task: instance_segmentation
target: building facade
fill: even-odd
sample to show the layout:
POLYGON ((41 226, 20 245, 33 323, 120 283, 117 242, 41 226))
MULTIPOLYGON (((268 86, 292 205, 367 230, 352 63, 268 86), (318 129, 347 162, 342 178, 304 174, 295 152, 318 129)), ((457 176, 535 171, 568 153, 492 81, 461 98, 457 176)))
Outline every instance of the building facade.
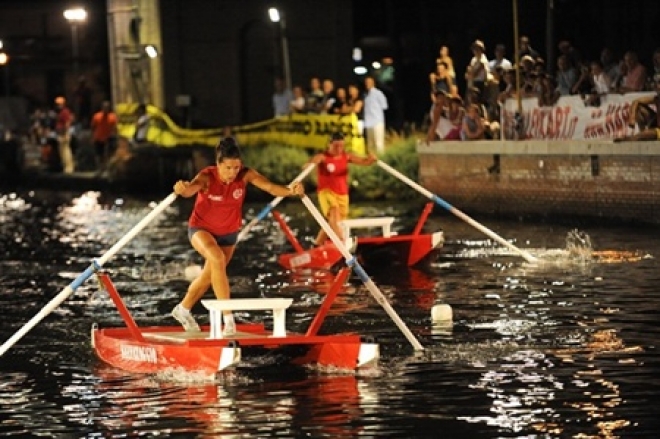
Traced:
MULTIPOLYGON (((281 24, 270 22, 267 3, 259 0, 220 0, 211 2, 203 0, 161 0, 157 2, 158 10, 151 18, 145 17, 145 26, 160 27, 159 33, 163 47, 159 56, 162 66, 164 102, 162 107, 183 125, 214 127, 237 125, 269 119, 273 116, 272 101, 274 77, 284 74, 282 41, 286 37, 292 84, 307 87, 311 77, 329 78, 339 83, 346 83, 352 80, 352 12, 350 0, 314 1, 279 1, 278 7, 287 24, 283 35, 281 24), (149 24, 150 18, 159 22, 149 24)), ((138 0, 149 3, 154 0, 138 0)))

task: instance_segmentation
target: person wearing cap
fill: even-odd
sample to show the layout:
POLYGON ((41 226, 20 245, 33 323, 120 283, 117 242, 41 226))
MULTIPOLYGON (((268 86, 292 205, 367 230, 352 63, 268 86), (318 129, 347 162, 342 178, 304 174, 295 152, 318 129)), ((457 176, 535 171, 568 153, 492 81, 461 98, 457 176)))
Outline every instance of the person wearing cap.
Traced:
MULTIPOLYGON (((337 131, 331 135, 326 151, 314 155, 303 167, 307 167, 313 164, 317 166, 317 191, 320 210, 327 219, 330 226, 340 239, 345 240, 340 225, 341 221, 348 218, 349 204, 348 163, 364 166, 373 165, 378 159, 372 152, 366 157, 353 154, 345 151, 344 138, 343 134, 337 131)), ((319 246, 325 243, 328 237, 322 228, 315 239, 315 245, 319 246)))
MULTIPOLYGON (((248 183, 276 197, 299 196, 304 194, 304 188, 301 182, 292 183, 289 187, 275 184, 254 169, 244 166, 238 142, 232 136, 221 139, 215 150, 216 164, 203 169, 190 181, 179 180, 174 185, 175 194, 187 198, 197 195, 188 223, 188 236, 193 247, 205 260, 201 274, 192 281, 183 300, 173 309, 172 316, 188 331, 199 331, 199 327, 190 311, 211 286, 218 299, 229 299, 230 289, 226 268, 233 254, 243 219, 242 211, 248 183)), ((225 325, 223 332, 227 335, 235 334, 235 323, 231 312, 225 312, 223 318, 225 325)))
POLYGON ((468 82, 468 89, 476 87, 480 90, 480 94, 483 95, 486 82, 490 75, 489 62, 485 54, 485 44, 480 40, 475 40, 471 47, 473 54, 473 56, 466 70, 465 78, 468 82))
POLYGON ((55 122, 55 130, 58 142, 58 149, 63 168, 64 173, 70 174, 74 172, 75 164, 70 144, 71 136, 71 129, 73 121, 73 115, 66 105, 66 99, 59 95, 55 100, 55 110, 57 114, 55 122))

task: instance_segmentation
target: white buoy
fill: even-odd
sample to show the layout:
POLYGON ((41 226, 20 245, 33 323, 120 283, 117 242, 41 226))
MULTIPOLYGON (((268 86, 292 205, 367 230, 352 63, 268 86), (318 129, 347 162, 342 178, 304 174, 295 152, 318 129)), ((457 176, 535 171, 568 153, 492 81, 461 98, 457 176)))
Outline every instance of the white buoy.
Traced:
POLYGON ((433 322, 451 322, 453 319, 453 312, 451 306, 447 304, 439 304, 433 306, 431 310, 431 318, 433 322))
POLYGON ((202 272, 202 267, 199 265, 188 265, 184 270, 184 276, 187 281, 192 281, 198 277, 202 272))

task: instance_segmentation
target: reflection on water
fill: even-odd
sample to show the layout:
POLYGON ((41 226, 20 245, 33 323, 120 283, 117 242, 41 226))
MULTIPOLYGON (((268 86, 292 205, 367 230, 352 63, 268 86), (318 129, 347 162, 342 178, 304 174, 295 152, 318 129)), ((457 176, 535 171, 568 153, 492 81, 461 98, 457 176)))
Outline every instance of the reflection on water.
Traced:
MULTIPOLYGON (((89 344, 89 329, 94 322, 103 327, 121 325, 121 320, 108 296, 92 278, 0 358, 0 436, 105 437, 402 437, 515 437, 653 437, 659 427, 651 397, 659 392, 660 357, 657 352, 658 267, 656 257, 660 249, 652 229, 584 225, 580 228, 484 220, 490 228, 539 259, 531 264, 454 217, 434 211, 428 228, 443 228, 447 240, 438 259, 420 267, 391 270, 386 263, 367 272, 426 349, 415 353, 400 331, 355 275, 347 280, 321 331, 327 333, 350 331, 370 336, 380 343, 382 358, 378 368, 367 372, 303 369, 285 365, 277 355, 247 359, 235 370, 221 374, 214 382, 193 374, 130 375, 97 361, 89 344), (438 304, 450 305, 454 318, 449 322, 433 322, 430 311, 438 304)), ((3 310, 1 341, 9 338, 98 256, 105 252, 152 209, 155 201, 96 194, 36 193, 0 194, 0 305, 3 310)), ((139 325, 174 324, 168 313, 186 290, 186 268, 201 262, 186 241, 185 224, 191 205, 189 200, 178 200, 105 266, 139 325)), ((286 271, 276 264, 276 256, 289 247, 274 221, 264 220, 240 244, 229 268, 235 297, 281 296, 295 299, 286 323, 294 331, 306 328, 327 294, 334 272, 320 270, 286 271)), ((291 202, 281 208, 299 237, 314 236, 318 228, 299 204, 291 202)), ((417 218, 387 205, 387 213, 396 216, 395 230, 413 226, 417 218)), ((240 321, 261 321, 259 313, 238 313, 240 321)), ((201 322, 209 322, 201 306, 193 310, 201 322)), ((246 213, 253 216, 263 206, 255 206, 246 213)))

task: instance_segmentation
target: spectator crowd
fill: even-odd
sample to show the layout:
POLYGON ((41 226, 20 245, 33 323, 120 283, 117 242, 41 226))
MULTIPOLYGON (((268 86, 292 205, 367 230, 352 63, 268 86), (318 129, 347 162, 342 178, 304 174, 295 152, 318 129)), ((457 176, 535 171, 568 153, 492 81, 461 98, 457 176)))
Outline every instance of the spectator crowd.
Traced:
MULTIPOLYGON (((652 93, 632 101, 626 121, 632 135, 617 137, 615 141, 660 139, 660 47, 649 54, 639 54, 634 50, 628 50, 619 57, 608 47, 604 47, 597 56, 587 58, 566 39, 557 44, 558 55, 552 69, 526 36, 522 36, 519 41, 517 58, 510 60, 505 44, 495 43, 491 58, 484 42, 476 39, 470 46, 471 56, 469 63, 461 70, 454 61, 447 45, 441 45, 435 63, 435 68, 428 76, 430 105, 425 122, 425 141, 498 139, 501 135, 501 109, 508 99, 536 99, 539 106, 554 106, 562 96, 579 96, 585 105, 597 107, 605 95, 647 91, 652 93)), ((31 137, 34 144, 41 145, 42 162, 47 169, 69 173, 84 168, 78 133, 86 131, 90 132, 91 156, 88 160, 99 173, 105 172, 117 148, 117 116, 112 110, 110 102, 105 101, 95 113, 92 108, 90 88, 82 76, 72 95, 72 108, 62 95, 56 99, 53 107, 36 109, 32 117, 31 137)), ((274 117, 296 114, 323 114, 356 117, 359 131, 365 136, 368 150, 378 153, 385 151, 386 113, 392 106, 382 88, 391 86, 392 78, 385 82, 382 74, 377 78, 366 75, 361 81, 338 86, 329 78, 311 77, 307 86, 295 83, 289 91, 282 78, 275 79, 272 103, 274 117)), ((137 120, 134 139, 129 139, 129 147, 145 143, 149 120, 145 105, 140 105, 136 113, 137 120)), ((390 58, 386 67, 392 68, 390 58)))
POLYGON ((364 80, 362 89, 357 83, 337 87, 332 79, 311 78, 307 89, 300 85, 293 85, 291 91, 286 90, 284 82, 281 78, 275 78, 275 90, 272 103, 275 117, 285 116, 291 114, 327 114, 340 116, 356 115, 358 122, 358 129, 365 134, 368 149, 381 153, 385 151, 385 142, 386 126, 385 113, 389 105, 385 93, 377 87, 375 79, 371 76, 366 76, 364 80))
MULTIPOLYGON (((660 91, 660 48, 642 57, 634 50, 628 50, 619 59, 609 47, 604 47, 597 56, 587 58, 569 41, 564 40, 558 43, 558 55, 554 66, 546 66, 546 61, 532 45, 527 35, 519 39, 519 52, 514 60, 510 59, 505 44, 496 43, 489 59, 485 42, 476 39, 470 46, 472 57, 462 71, 454 62, 448 46, 440 46, 434 69, 429 75, 430 110, 426 119, 426 141, 496 139, 500 137, 500 115, 502 106, 508 99, 537 98, 539 106, 554 106, 561 96, 577 95, 588 106, 599 106, 604 94, 655 91, 656 97, 633 102, 628 125, 641 131, 658 128, 658 95, 660 91), (461 76, 462 91, 457 80, 457 70, 461 76)), ((377 153, 383 150, 385 127, 384 113, 388 107, 387 100, 372 77, 366 77, 362 88, 357 84, 336 87, 333 80, 313 77, 307 87, 297 84, 287 91, 281 78, 276 80, 273 98, 274 116, 281 116, 294 113, 317 114, 356 115, 359 121, 359 129, 363 130, 369 146, 375 146, 377 153)))
POLYGON ((441 140, 459 140, 495 139, 500 137, 500 110, 507 99, 536 98, 539 106, 554 106, 561 96, 578 95, 587 106, 599 106, 604 95, 612 93, 626 93, 647 91, 656 92, 655 98, 645 98, 633 101, 628 122, 629 128, 637 128, 641 131, 658 128, 658 95, 660 91, 660 47, 649 56, 650 69, 644 64, 635 50, 627 50, 619 60, 610 48, 604 47, 597 58, 586 58, 567 40, 559 42, 555 69, 548 69, 544 58, 532 46, 527 36, 522 36, 519 41, 518 65, 507 58, 506 46, 500 43, 495 45, 492 59, 486 56, 486 47, 483 41, 477 40, 471 44, 472 57, 464 72, 465 90, 461 94, 456 84, 455 69, 447 46, 441 46, 436 63, 436 70, 429 75, 430 83, 431 109, 429 113, 429 125, 426 138, 427 142, 441 140))
POLYGON ((59 96, 55 99, 53 107, 37 107, 32 114, 29 138, 31 144, 39 147, 41 167, 48 171, 70 174, 76 171, 86 171, 95 170, 98 175, 109 175, 116 172, 122 161, 130 157, 130 150, 134 147, 146 144, 150 118, 145 104, 138 104, 135 115, 136 121, 133 137, 120 142, 118 134, 118 116, 113 110, 110 101, 104 100, 96 112, 88 112, 78 103, 71 109, 65 96, 59 96))

